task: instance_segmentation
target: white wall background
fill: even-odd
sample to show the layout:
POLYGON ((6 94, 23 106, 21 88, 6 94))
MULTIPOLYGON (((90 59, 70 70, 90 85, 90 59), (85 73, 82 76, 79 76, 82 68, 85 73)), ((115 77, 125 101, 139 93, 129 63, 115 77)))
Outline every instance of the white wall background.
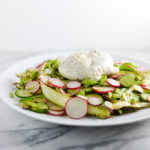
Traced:
POLYGON ((44 50, 51 49, 49 50, 63 49, 90 49, 94 48, 107 49, 113 49, 118 48, 122 49, 129 48, 150 48, 150 0, 0 0, 0 51, 13 50, 44 50))

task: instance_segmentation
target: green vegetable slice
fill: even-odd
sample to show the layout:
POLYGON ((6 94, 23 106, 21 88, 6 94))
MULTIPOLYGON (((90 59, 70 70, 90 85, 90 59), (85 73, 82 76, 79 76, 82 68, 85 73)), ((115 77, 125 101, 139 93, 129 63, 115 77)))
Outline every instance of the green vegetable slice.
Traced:
POLYGON ((132 63, 125 63, 123 64, 119 67, 120 71, 124 70, 122 71, 126 70, 124 71, 136 72, 134 73, 139 74, 137 70, 136 71, 137 66, 132 63))
POLYGON ((44 113, 47 112, 48 108, 48 106, 46 104, 42 103, 36 103, 30 100, 25 100, 27 101, 23 101, 20 103, 23 108, 28 109, 32 111, 40 113, 44 113))
POLYGON ((28 90, 24 89, 18 89, 17 91, 16 89, 15 95, 18 97, 22 98, 27 97, 31 97, 32 96, 32 92, 31 94, 28 90))
POLYGON ((102 76, 101 77, 98 82, 98 85, 105 86, 109 84, 106 83, 107 77, 108 76, 104 75, 102 76))
POLYGON ((13 98, 14 98, 14 95, 12 91, 10 93, 10 97, 13 98))
POLYGON ((31 101, 38 103, 45 103, 46 102, 46 98, 42 95, 36 95, 38 96, 34 96, 20 99, 19 103, 20 101, 20 103, 23 102, 30 100, 31 101))
POLYGON ((86 88, 92 85, 98 84, 97 83, 97 82, 93 80, 89 79, 84 79, 82 82, 82 83, 86 88))
POLYGON ((119 80, 120 84, 125 87, 130 87, 134 85, 135 83, 134 77, 130 75, 126 75, 119 78, 119 80))

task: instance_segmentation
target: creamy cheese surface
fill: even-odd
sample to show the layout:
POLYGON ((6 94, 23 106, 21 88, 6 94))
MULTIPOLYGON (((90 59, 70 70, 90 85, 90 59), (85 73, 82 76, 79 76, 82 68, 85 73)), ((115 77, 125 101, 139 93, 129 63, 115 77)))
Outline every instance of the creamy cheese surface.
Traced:
POLYGON ((96 81, 100 79, 101 75, 110 75, 118 72, 118 68, 114 67, 114 62, 111 56, 98 50, 93 50, 88 53, 82 52, 78 52, 73 54, 61 61, 58 68, 61 75, 71 80, 82 80, 86 78, 89 78, 96 81))

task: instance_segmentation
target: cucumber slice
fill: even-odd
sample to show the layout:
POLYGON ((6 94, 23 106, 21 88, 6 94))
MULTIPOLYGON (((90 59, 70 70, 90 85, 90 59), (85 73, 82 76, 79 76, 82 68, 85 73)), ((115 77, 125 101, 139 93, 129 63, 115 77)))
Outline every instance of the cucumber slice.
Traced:
POLYGON ((32 92, 31 94, 28 90, 24 89, 19 89, 17 90, 16 90, 15 94, 16 96, 21 98, 30 97, 32 96, 32 92))
MULTIPOLYGON (((55 90, 47 86, 41 82, 41 87, 44 95, 47 99, 53 103, 54 103, 59 106, 64 108, 65 107, 65 103, 71 98, 69 96, 63 95, 55 90)), ((105 107, 103 107, 93 106, 89 104, 88 107, 88 114, 96 116, 100 118, 107 118, 111 115, 110 114, 109 110, 105 107)))
POLYGON ((40 113, 44 113, 48 111, 48 106, 46 104, 42 103, 33 103, 37 105, 32 106, 31 112, 32 111, 40 113))
POLYGON ((122 86, 126 87, 130 87, 134 85, 135 83, 134 77, 133 77, 130 75, 126 75, 121 77, 120 76, 119 80, 122 86))

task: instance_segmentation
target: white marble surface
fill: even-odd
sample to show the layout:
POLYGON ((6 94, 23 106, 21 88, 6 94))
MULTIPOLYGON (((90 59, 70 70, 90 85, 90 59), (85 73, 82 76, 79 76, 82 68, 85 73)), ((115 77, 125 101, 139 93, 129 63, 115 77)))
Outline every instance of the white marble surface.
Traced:
MULTIPOLYGON (((44 122, 32 119, 19 113, 7 106, 4 102, 0 101, 0 150, 98 150, 102 149, 107 150, 132 150, 136 149, 137 150, 150 150, 150 119, 141 122, 128 125, 117 126, 109 127, 77 127, 63 126, 44 122)), ((20 60, 29 56, 35 55, 35 52, 0 52, 0 72, 14 63, 20 60)), ((133 50, 129 49, 120 51, 112 50, 108 52, 112 52, 119 53, 123 55, 129 54, 127 56, 137 57, 141 59, 150 60, 150 49, 135 49, 133 50)))

